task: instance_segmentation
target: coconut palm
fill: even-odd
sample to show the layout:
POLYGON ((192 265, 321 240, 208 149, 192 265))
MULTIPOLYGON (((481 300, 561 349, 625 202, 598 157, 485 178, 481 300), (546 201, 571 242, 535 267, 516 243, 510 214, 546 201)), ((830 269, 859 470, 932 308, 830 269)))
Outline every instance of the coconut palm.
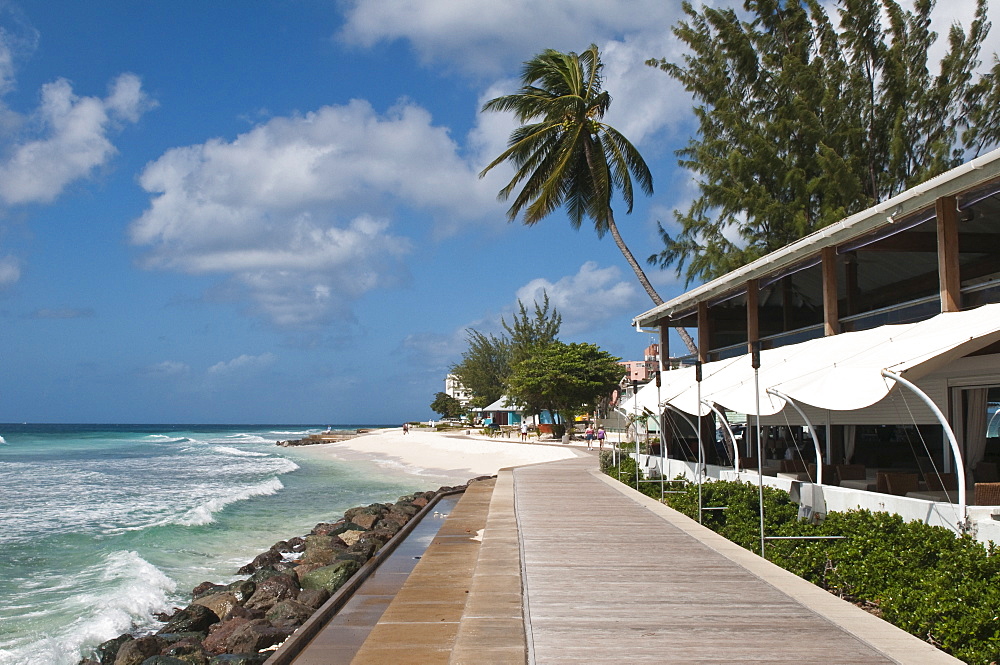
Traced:
POLYGON ((633 206, 633 177, 645 194, 653 194, 652 177, 644 160, 637 150, 622 134, 602 120, 611 102, 610 94, 602 88, 602 64, 596 44, 580 54, 547 49, 524 64, 519 92, 492 99, 484 105, 483 111, 513 112, 520 126, 510 134, 507 149, 480 173, 480 178, 503 162, 510 161, 516 169, 514 177, 499 193, 500 200, 514 199, 506 215, 511 222, 523 213, 523 224, 535 225, 559 207, 565 207, 574 228, 579 229, 584 218, 592 220, 599 238, 609 231, 646 291, 656 305, 663 302, 623 240, 615 223, 611 204, 614 193, 619 192, 630 214, 633 206))

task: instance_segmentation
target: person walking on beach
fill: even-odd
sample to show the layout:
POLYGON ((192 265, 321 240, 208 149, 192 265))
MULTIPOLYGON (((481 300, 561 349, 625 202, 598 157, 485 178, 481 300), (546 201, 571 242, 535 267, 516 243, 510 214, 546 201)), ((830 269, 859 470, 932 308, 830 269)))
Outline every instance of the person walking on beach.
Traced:
POLYGON ((520 427, 521 441, 527 441, 528 427, 526 421, 522 421, 520 427))
POLYGON ((602 451, 606 437, 606 432, 603 426, 599 426, 596 435, 598 441, 600 445, 599 446, 602 451))
POLYGON ((594 438, 594 431, 592 426, 588 424, 588 425, 585 431, 585 437, 587 444, 587 449, 592 451, 592 446, 594 438))
POLYGON ((404 435, 408 433, 409 427, 408 423, 404 423, 402 427, 403 433, 404 435))

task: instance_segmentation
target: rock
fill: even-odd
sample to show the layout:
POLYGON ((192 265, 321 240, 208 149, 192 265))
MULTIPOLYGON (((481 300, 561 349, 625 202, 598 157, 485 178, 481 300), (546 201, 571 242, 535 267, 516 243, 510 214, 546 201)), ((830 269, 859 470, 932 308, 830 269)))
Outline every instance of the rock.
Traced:
POLYGON ((357 515, 352 519, 352 523, 357 525, 366 530, 371 529, 380 518, 380 515, 376 515, 363 513, 357 515))
POLYGON ((324 589, 332 594, 338 589, 361 567, 359 563, 352 561, 339 561, 331 565, 320 568, 307 573, 303 576, 301 581, 303 589, 324 589))
POLYGON ((361 537, 352 545, 348 548, 348 552, 358 553, 364 555, 366 559, 371 558, 381 545, 382 543, 375 539, 371 538, 366 535, 361 537))
POLYGON ((212 658, 209 662, 209 665, 263 665, 269 656, 269 654, 222 654, 212 658))
POLYGON ((182 641, 172 646, 164 652, 164 655, 171 656, 178 659, 188 665, 207 665, 209 657, 200 644, 195 644, 182 641))
POLYGON ((121 646, 125 643, 134 639, 131 635, 125 634, 99 644, 96 650, 94 656, 99 663, 103 665, 109 665, 114 663, 121 646))
POLYGON ((262 568, 254 572, 247 580, 257 584, 258 584, 271 577, 283 574, 283 573, 270 566, 268 567, 262 568))
POLYGON ((361 530, 354 530, 350 531, 347 531, 339 535, 339 538, 349 547, 359 540, 365 532, 361 530))
POLYGON ((359 524, 357 517, 364 515, 379 517, 387 512, 385 504, 375 503, 367 506, 352 508, 346 511, 344 516, 347 521, 359 524))
POLYGON ((424 497, 416 497, 412 502, 413 505, 419 508, 423 508, 425 506, 429 503, 428 499, 424 497))
POLYGON ((257 589, 245 605, 246 608, 267 610, 277 603, 283 600, 296 598, 300 589, 299 583, 289 575, 276 575, 265 580, 257 585, 257 589))
POLYGON ((237 606, 230 611, 223 619, 223 622, 229 621, 238 617, 245 618, 249 620, 263 618, 264 616, 264 612, 260 610, 248 609, 242 606, 237 606))
POLYGON ((245 654, 256 653, 263 649, 283 642, 293 631, 292 629, 276 628, 264 620, 255 620, 242 625, 233 632, 227 643, 227 652, 235 654, 245 654))
POLYGON ((304 548, 305 539, 302 537, 295 537, 293 538, 289 538, 287 542, 292 552, 301 552, 304 548))
POLYGON ((205 594, 213 592, 213 589, 221 586, 212 582, 205 581, 196 586, 192 591, 192 598, 196 598, 205 594))
POLYGON ((158 633, 207 632, 210 626, 220 620, 217 614, 203 605, 192 604, 175 615, 158 633))
POLYGON ((296 600, 285 600, 278 603, 267 613, 265 617, 273 626, 281 628, 296 628, 304 623, 314 613, 314 608, 308 606, 296 600))
POLYGON ((249 580, 239 580, 232 583, 227 586, 228 591, 234 595, 239 603, 245 603, 252 595, 256 589, 256 584, 249 580))
POLYGON ((272 550, 268 550, 254 558, 253 561, 242 567, 238 570, 238 574, 248 575, 260 569, 282 561, 282 556, 280 552, 272 550))
POLYGON ((292 548, 287 541, 282 540, 278 542, 271 546, 270 550, 281 553, 288 553, 293 551, 292 548))
POLYGON ((331 594, 326 589, 302 589, 297 597, 297 601, 315 610, 319 608, 329 599, 331 594))
POLYGON ((226 592, 224 593, 218 593, 204 596, 194 601, 194 603, 204 606, 211 610, 219 617, 224 617, 235 607, 241 605, 234 593, 226 592))
POLYGON ((208 652, 212 654, 217 654, 226 652, 228 642, 233 633, 242 626, 250 623, 252 619, 240 617, 236 617, 214 626, 209 634, 204 640, 202 644, 203 648, 208 652))
POLYGON ((329 535, 333 530, 343 526, 347 522, 344 520, 339 520, 338 522, 332 523, 321 523, 316 525, 311 532, 310 535, 329 535))
POLYGON ((369 557, 367 557, 362 553, 348 551, 339 553, 335 558, 335 561, 356 561, 359 565, 366 563, 369 557))
POLYGON ((403 514, 409 517, 415 516, 419 509, 410 502, 398 502, 392 506, 391 512, 395 512, 403 514))
POLYGON ((175 657, 164 655, 157 655, 146 659, 147 660, 142 661, 141 665, 190 665, 187 661, 182 660, 175 657))
POLYGON ((156 636, 145 636, 125 642, 118 651, 117 655, 114 661, 114 665, 141 665, 147 659, 153 656, 157 656, 167 645, 166 641, 156 636))

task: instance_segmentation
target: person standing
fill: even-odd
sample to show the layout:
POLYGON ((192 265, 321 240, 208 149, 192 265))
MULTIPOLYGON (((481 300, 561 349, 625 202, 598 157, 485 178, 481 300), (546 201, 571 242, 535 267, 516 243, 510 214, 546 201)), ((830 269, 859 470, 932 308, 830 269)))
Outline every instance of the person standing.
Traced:
POLYGON ((602 451, 606 437, 606 432, 603 426, 599 426, 598 431, 597 429, 596 437, 599 443, 599 447, 602 451))
POLYGON ((408 423, 404 423, 402 427, 404 435, 408 433, 409 428, 409 424, 408 423))
POLYGON ((522 421, 520 427, 521 441, 527 441, 528 436, 528 427, 526 421, 522 421))
POLYGON ((594 438, 594 429, 589 423, 585 431, 585 437, 587 444, 587 449, 592 451, 592 446, 594 438))

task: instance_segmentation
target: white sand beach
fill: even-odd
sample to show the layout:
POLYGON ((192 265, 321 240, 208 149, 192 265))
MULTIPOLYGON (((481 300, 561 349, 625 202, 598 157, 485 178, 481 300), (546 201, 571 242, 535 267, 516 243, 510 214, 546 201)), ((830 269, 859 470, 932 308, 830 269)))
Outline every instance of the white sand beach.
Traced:
POLYGON ((413 428, 405 435, 400 427, 374 431, 342 442, 304 446, 296 449, 308 454, 350 461, 372 462, 386 471, 420 475, 457 484, 480 475, 493 475, 502 468, 569 458, 582 454, 572 446, 555 443, 542 444, 524 443, 515 438, 490 438, 479 435, 475 429, 467 436, 464 429, 451 432, 439 432, 421 428, 413 428))

